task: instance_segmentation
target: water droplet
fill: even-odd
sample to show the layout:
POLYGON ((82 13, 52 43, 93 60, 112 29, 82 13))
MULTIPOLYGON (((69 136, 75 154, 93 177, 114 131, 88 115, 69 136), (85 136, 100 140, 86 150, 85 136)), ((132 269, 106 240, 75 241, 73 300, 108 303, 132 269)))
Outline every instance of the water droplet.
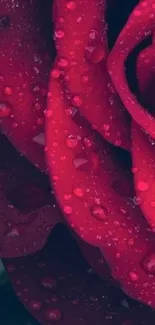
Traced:
POLYGON ((145 257, 145 258, 142 263, 143 269, 147 272, 152 274, 155 275, 155 253, 151 253, 149 254, 145 257))
POLYGON ((137 188, 138 190, 143 192, 147 190, 148 190, 149 186, 149 184, 147 182, 143 181, 139 181, 137 184, 137 188))
POLYGON ((65 213, 69 215, 72 214, 72 207, 68 205, 64 205, 64 208, 63 209, 65 213))
POLYGON ((104 58, 105 60, 105 50, 103 44, 98 44, 96 45, 90 45, 86 46, 85 51, 85 58, 89 61, 95 64, 96 64, 100 63, 104 58))
POLYGON ((78 16, 76 20, 79 24, 82 20, 82 17, 80 16, 79 17, 78 16))
POLYGON ((44 123, 44 119, 42 118, 37 118, 37 121, 36 121, 38 125, 43 125, 44 123))
POLYGON ((139 277, 139 275, 135 272, 131 272, 130 271, 129 276, 132 281, 138 281, 139 277))
POLYGON ((86 74, 85 73, 82 77, 82 81, 83 83, 87 83, 89 80, 89 76, 86 74))
POLYGON ((91 212, 91 213, 95 219, 97 219, 99 221, 103 221, 107 220, 108 216, 108 212, 106 208, 101 205, 95 205, 90 208, 91 212))
POLYGON ((110 129, 110 125, 108 124, 103 124, 102 128, 104 131, 108 131, 110 129))
POLYGON ((71 11, 74 11, 76 9, 76 5, 75 1, 68 1, 66 5, 67 9, 71 11))
POLYGON ((39 93, 40 91, 40 86, 37 84, 36 84, 32 86, 32 92, 35 93, 39 93))
POLYGON ((31 309, 37 311, 41 309, 42 305, 42 303, 38 301, 34 300, 33 300, 29 302, 29 305, 31 309))
POLYGON ((142 11, 138 10, 134 10, 133 13, 136 17, 138 17, 142 15, 142 11))
POLYGON ((10 104, 9 104, 6 102, 0 102, 0 118, 7 117, 11 114, 11 108, 10 104))
POLYGON ((18 127, 18 123, 14 122, 13 121, 12 126, 13 128, 17 128, 18 127))
POLYGON ((73 189, 73 191, 74 195, 80 198, 84 196, 84 192, 85 192, 83 187, 79 186, 75 186, 73 189))
POLYGON ((98 36, 98 31, 94 29, 91 29, 89 33, 89 39, 91 40, 95 40, 98 36))
POLYGON ((131 246, 135 245, 134 244, 134 239, 132 238, 131 237, 128 241, 128 245, 131 246))
POLYGON ((51 76, 55 79, 59 78, 61 73, 60 69, 54 68, 51 73, 51 76))
POLYGON ((141 205, 143 202, 142 198, 138 197, 140 196, 135 196, 133 199, 133 203, 136 205, 141 205))
POLYGON ((49 109, 44 111, 44 115, 48 118, 50 118, 53 114, 53 110, 49 109))
POLYGON ((73 97, 72 101, 73 99, 73 104, 78 107, 80 107, 81 106, 83 101, 81 97, 78 95, 73 96, 73 97))
POLYGON ((3 93, 8 96, 11 96, 12 94, 12 88, 8 86, 5 86, 3 90, 3 93))
POLYGON ((132 167, 132 173, 134 174, 138 172, 138 168, 136 167, 132 167))
POLYGON ((35 111, 39 111, 42 110, 42 105, 38 102, 36 102, 33 107, 35 111))
POLYGON ((61 57, 60 59, 59 57, 58 66, 62 68, 66 68, 68 65, 68 60, 65 58, 61 57))
POLYGON ((57 283, 55 279, 51 277, 45 277, 41 279, 41 284, 44 288, 54 290, 52 289, 56 289, 57 285, 57 283))
POLYGON ((78 111, 78 109, 76 107, 72 106, 69 107, 65 109, 67 110, 65 110, 67 115, 73 117, 75 116, 78 111))
POLYGON ((153 207, 154 209, 155 205, 155 201, 151 201, 150 203, 152 208, 153 207))
POLYGON ((78 141, 77 137, 73 136, 74 135, 69 135, 66 140, 66 143, 67 147, 72 148, 72 149, 76 147, 78 143, 78 141))
POLYGON ((74 165, 76 169, 83 170, 87 170, 89 167, 88 161, 88 157, 87 156, 83 154, 84 155, 80 154, 82 155, 78 155, 74 158, 73 162, 73 166, 74 165))
POLYGON ((64 199, 68 201, 69 200, 71 199, 71 194, 64 194, 64 199))
POLYGON ((61 313, 60 309, 49 309, 46 311, 46 315, 47 319, 48 319, 53 322, 56 322, 60 320, 62 316, 62 311, 61 313))
POLYGON ((83 141, 84 141, 84 145, 88 148, 92 147, 92 146, 94 143, 92 140, 86 137, 85 137, 83 141))
POLYGON ((42 146, 46 145, 45 144, 45 134, 43 133, 41 133, 39 134, 33 138, 33 142, 34 142, 42 146))
POLYGON ((65 34, 64 30, 60 29, 57 29, 55 32, 55 37, 59 39, 62 39, 63 38, 65 34))
POLYGON ((6 236, 9 237, 14 237, 12 238, 22 236, 24 235, 26 230, 27 230, 27 227, 24 225, 16 225, 18 226, 11 227, 7 229, 7 231, 6 236))

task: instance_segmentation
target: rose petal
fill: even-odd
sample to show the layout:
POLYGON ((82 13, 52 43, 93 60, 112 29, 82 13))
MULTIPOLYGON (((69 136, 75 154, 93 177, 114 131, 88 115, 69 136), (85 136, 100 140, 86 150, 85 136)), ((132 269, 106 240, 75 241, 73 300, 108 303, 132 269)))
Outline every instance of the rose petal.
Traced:
POLYGON ((88 266, 82 257, 79 250, 76 246, 74 242, 70 237, 68 232, 62 226, 58 226, 54 230, 45 247, 41 252, 33 256, 14 259, 2 259, 11 278, 13 287, 18 297, 32 315, 43 325, 57 323, 61 325, 73 324, 77 325, 81 322, 85 324, 99 325, 104 324, 106 325, 111 324, 125 325, 124 321, 130 321, 130 325, 136 324, 140 315, 143 321, 143 324, 147 324, 146 319, 149 315, 150 325, 154 321, 153 313, 146 313, 145 309, 141 308, 137 306, 137 311, 128 309, 123 305, 122 301, 126 299, 124 295, 119 290, 108 285, 92 274, 88 272, 88 266))
POLYGON ((154 78, 155 70, 155 49, 154 45, 149 47, 142 51, 141 52, 138 58, 137 63, 137 68, 138 84, 142 100, 145 105, 146 108, 148 108, 150 112, 154 115, 154 109, 155 105, 154 94, 155 87, 154 86, 155 76, 154 78))
POLYGON ((84 1, 76 3, 75 1, 62 2, 56 0, 57 12, 55 19, 55 36, 57 51, 57 65, 64 77, 68 93, 72 100, 71 104, 79 109, 82 115, 86 117, 92 127, 99 131, 107 140, 118 146, 120 146, 128 150, 130 146, 129 120, 113 88, 108 75, 106 65, 106 60, 108 53, 106 34, 106 25, 103 19, 105 8, 105 0, 101 1, 84 1))
POLYGON ((18 150, 24 154, 32 162, 38 167, 42 169, 46 169, 43 153, 43 148, 40 143, 36 143, 35 139, 40 133, 44 132, 44 112, 46 108, 46 95, 49 69, 51 65, 51 59, 48 57, 46 40, 42 40, 41 28, 42 28, 39 16, 39 11, 40 1, 36 0, 28 1, 20 1, 17 5, 11 0, 1 2, 0 20, 2 27, 0 30, 1 36, 1 48, 0 71, 0 110, 1 126, 3 131, 18 150))
POLYGON ((84 139, 91 135, 89 130, 81 124, 81 128, 72 121, 72 119, 65 113, 69 103, 65 98, 65 93, 60 82, 52 80, 50 85, 52 92, 48 105, 53 114, 47 121, 47 156, 51 177, 57 197, 66 219, 72 228, 78 233, 81 238, 95 246, 100 247, 112 271, 112 275, 115 279, 120 281, 123 289, 131 296, 150 305, 155 306, 154 284, 154 277, 149 276, 150 272, 143 269, 143 264, 147 255, 154 252, 154 238, 147 228, 147 224, 142 217, 139 209, 132 198, 128 198, 123 195, 119 195, 113 188, 113 183, 117 180, 130 179, 132 175, 129 175, 118 166, 112 151, 108 144, 98 141, 89 148, 84 146, 84 139), (73 140, 78 139, 74 147, 68 147, 68 137, 72 137, 73 140))
POLYGON ((149 35, 155 26, 154 18, 155 14, 155 6, 153 0, 146 1, 141 1, 135 8, 130 16, 128 21, 126 25, 121 32, 110 55, 108 59, 108 65, 109 73, 111 77, 115 87, 124 105, 133 119, 148 133, 155 139, 155 122, 151 115, 140 105, 135 96, 130 90, 127 84, 125 73, 125 69, 124 65, 126 60, 128 56, 137 45, 149 35))
POLYGON ((135 189, 136 187, 137 195, 141 199, 141 204, 140 206, 147 220, 152 228, 155 229, 155 172, 155 156, 154 147, 155 143, 148 138, 147 136, 140 128, 136 123, 133 123, 132 130, 132 138, 133 142, 132 145, 132 151, 134 171, 135 189))
POLYGON ((50 196, 49 187, 44 176, 33 167, 22 157, 15 151, 5 138, 1 138, 1 157, 3 160, 3 166, 1 166, 0 175, 0 253, 2 257, 15 257, 30 254, 28 253, 33 253, 41 249, 44 245, 52 229, 61 219, 61 215, 53 196, 50 196))

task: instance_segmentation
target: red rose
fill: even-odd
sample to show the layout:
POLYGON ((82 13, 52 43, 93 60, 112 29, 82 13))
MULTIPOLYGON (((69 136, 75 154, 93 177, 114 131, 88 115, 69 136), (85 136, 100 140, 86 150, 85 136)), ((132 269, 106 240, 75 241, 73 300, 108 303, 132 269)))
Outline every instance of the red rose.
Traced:
MULTIPOLYGON (((101 308, 100 297, 106 295, 106 287, 101 285, 103 281, 95 278, 95 285, 86 272, 87 265, 81 258, 76 242, 88 263, 97 274, 115 285, 114 289, 118 294, 114 299, 123 301, 124 297, 116 286, 116 281, 130 297, 155 308, 155 291, 154 210, 155 206, 153 165, 154 125, 153 109, 154 105, 153 95, 154 43, 144 49, 144 45, 136 47, 144 38, 150 35, 153 29, 155 8, 153 1, 141 1, 137 6, 134 0, 130 8, 125 9, 112 1, 101 0, 65 1, 55 0, 52 8, 52 1, 43 2, 34 0, 13 1, 1 2, 0 23, 1 42, 0 75, 0 106, 1 130, 21 154, 25 156, 35 167, 30 164, 14 150, 4 136, 2 150, 4 156, 1 160, 1 174, 0 249, 3 260, 19 299, 42 324, 50 324, 59 320, 61 325, 78 323, 83 320, 95 325, 103 322, 103 311, 113 300, 111 294, 101 308), (112 31, 112 17, 116 18, 121 8, 124 26, 118 37, 118 32, 112 31), (131 72, 136 57, 137 86, 131 72), (135 96, 129 89, 127 78, 132 80, 132 86, 135 96), (127 77, 125 75, 125 63, 128 58, 128 62, 127 77), (137 53, 129 56, 134 49, 137 53), (49 184, 48 176, 51 182, 52 191, 49 184)), ((114 323, 119 322, 125 318, 121 312, 118 319, 114 318, 114 323)))

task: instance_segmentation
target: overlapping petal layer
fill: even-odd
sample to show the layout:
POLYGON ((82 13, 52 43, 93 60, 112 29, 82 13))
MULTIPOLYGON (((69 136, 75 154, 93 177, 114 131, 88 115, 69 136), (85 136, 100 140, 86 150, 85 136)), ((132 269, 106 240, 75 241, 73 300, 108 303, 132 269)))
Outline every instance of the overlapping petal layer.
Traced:
POLYGON ((154 15, 155 17, 155 5, 153 0, 145 1, 141 0, 137 6, 134 9, 126 25, 121 32, 118 38, 112 51, 109 56, 108 61, 108 67, 109 73, 116 89, 124 105, 133 119, 152 137, 155 138, 155 121, 153 117, 142 107, 135 96, 130 90, 127 81, 125 73, 125 62, 130 54, 136 46, 151 34, 155 26, 154 15))
POLYGON ((90 122, 91 126, 99 131, 102 135, 106 139, 117 146, 120 146, 128 150, 130 149, 130 128, 129 118, 125 112, 123 107, 118 97, 115 92, 108 75, 106 64, 106 59, 108 54, 107 37, 106 33, 107 29, 105 19, 106 1, 94 0, 90 2, 86 1, 56 1, 56 12, 54 21, 55 25, 55 36, 57 51, 57 63, 55 69, 60 69, 65 81, 65 86, 71 99, 71 103, 75 108, 80 110, 81 114, 90 122))
POLYGON ((47 40, 42 38, 42 30, 45 23, 44 19, 40 19, 41 13, 39 9, 41 8, 41 1, 34 0, 30 1, 23 0, 20 4, 16 1, 8 0, 10 1, 1 1, 0 6, 0 33, 1 37, 0 46, 0 105, 1 129, 21 153, 26 155, 30 161, 41 169, 45 169, 45 165, 43 152, 44 138, 44 114, 46 107, 46 99, 49 73, 51 64, 51 58, 48 53, 47 40))
MULTIPOLYGON (((96 316, 88 303, 80 305, 75 293, 83 292, 83 287, 87 277, 79 258, 73 251, 64 256, 59 246, 59 240, 63 242, 63 233, 53 228, 59 223, 66 224, 89 264, 100 277, 119 285, 129 296, 155 308, 155 230, 154 140, 155 134, 154 109, 154 75, 155 67, 154 36, 151 45, 140 52, 137 58, 136 69, 139 92, 136 97, 129 89, 125 68, 126 60, 141 41, 153 32, 154 26, 155 5, 153 0, 136 2, 135 7, 109 55, 107 32, 109 22, 105 19, 108 1, 88 0, 65 1, 55 0, 52 7, 52 0, 48 1, 45 9, 40 0, 8 1, 0 2, 0 32, 2 36, 0 43, 0 123, 2 131, 22 155, 24 154, 36 167, 47 172, 52 182, 49 186, 48 176, 38 171, 15 152, 3 136, 1 149, 0 198, 0 252, 12 280, 13 285, 20 299, 37 319, 44 324, 50 324, 54 321, 59 321, 63 325, 70 323, 79 323, 79 312, 85 323, 102 322, 102 311, 100 304, 94 307, 98 311, 96 316), (55 50, 51 45, 54 22, 54 37, 57 54, 52 67, 55 50), (69 275, 70 269, 76 270, 73 282, 69 275), (48 23, 47 15, 51 17, 48 23), (67 277, 66 284, 62 283, 67 277)), ((96 282, 94 290, 98 296, 103 288, 96 282)), ((88 302, 87 292, 83 299, 88 302)), ((114 8, 111 0, 110 8, 114 8)))

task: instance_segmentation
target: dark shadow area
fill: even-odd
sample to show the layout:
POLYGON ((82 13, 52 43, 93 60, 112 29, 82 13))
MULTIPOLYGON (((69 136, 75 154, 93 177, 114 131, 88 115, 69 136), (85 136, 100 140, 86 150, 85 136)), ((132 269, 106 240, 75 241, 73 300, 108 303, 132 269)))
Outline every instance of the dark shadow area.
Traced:
POLYGON ((120 0, 114 1, 116 0, 109 0, 111 1, 107 1, 107 5, 106 20, 108 24, 108 40, 109 48, 111 49, 113 46, 120 32, 125 25, 129 16, 133 9, 139 2, 139 0, 132 0, 128 1, 124 0, 120 0))

